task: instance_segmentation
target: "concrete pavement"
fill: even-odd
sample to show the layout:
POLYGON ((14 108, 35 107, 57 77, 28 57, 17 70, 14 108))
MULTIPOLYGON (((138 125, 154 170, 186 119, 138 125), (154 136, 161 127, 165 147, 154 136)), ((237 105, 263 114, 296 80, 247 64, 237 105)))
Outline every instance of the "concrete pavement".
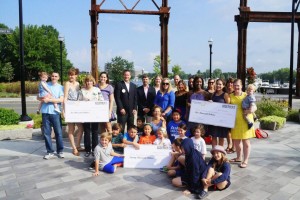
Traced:
MULTIPOLYGON (((14 140, 0 141, 0 199, 31 199, 50 200, 69 199, 78 200, 82 199, 87 200, 99 199, 110 200, 115 199, 130 200, 135 199, 139 200, 148 199, 174 199, 178 200, 193 199, 193 195, 187 196, 182 195, 182 189, 174 188, 171 184, 171 180, 166 175, 158 170, 140 169, 129 169, 119 168, 115 174, 108 174, 102 173, 97 177, 92 177, 92 171, 88 171, 88 166, 92 158, 86 159, 83 155, 76 157, 71 154, 71 149, 67 140, 65 140, 65 159, 60 159, 56 158, 49 160, 42 160, 45 153, 44 140, 40 137, 35 137, 29 140, 14 140)), ((280 200, 288 199, 292 200, 296 200, 300 199, 300 128, 299 124, 288 122, 285 127, 277 131, 267 131, 271 136, 267 139, 251 139, 252 148, 250 161, 246 169, 241 169, 236 164, 232 164, 232 170, 231 175, 232 185, 224 191, 217 191, 209 192, 209 196, 205 199, 217 200, 221 199, 225 200, 238 199, 255 200, 259 199, 280 200)), ((232 158, 236 155, 232 154, 227 157, 232 158)), ((212 146, 208 145, 208 151, 212 146)))

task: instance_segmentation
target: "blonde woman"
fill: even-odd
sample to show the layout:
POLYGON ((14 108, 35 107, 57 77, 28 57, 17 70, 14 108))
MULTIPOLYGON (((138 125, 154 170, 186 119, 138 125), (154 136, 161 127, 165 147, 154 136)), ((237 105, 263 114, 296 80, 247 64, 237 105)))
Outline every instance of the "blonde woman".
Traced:
POLYGON ((173 90, 172 92, 172 87, 168 78, 163 78, 162 83, 160 89, 157 93, 154 103, 156 105, 161 107, 163 111, 161 115, 167 119, 167 122, 169 118, 170 119, 171 114, 174 107, 175 101, 175 94, 173 90))
POLYGON ((247 94, 246 93, 242 91, 242 82, 239 78, 234 81, 234 92, 230 94, 230 103, 236 105, 237 105, 237 111, 236 118, 235 127, 231 129, 231 134, 233 142, 234 147, 235 145, 236 151, 236 158, 231 159, 230 162, 233 162, 240 163, 239 166, 241 168, 246 168, 248 164, 251 150, 250 138, 256 137, 255 136, 255 132, 253 127, 249 128, 247 123, 244 119, 243 115, 246 114, 250 114, 248 115, 252 123, 254 122, 252 113, 256 110, 256 106, 254 107, 253 105, 253 109, 243 110, 242 106, 242 102, 244 98, 246 98, 247 94))
MULTIPOLYGON (((84 139, 85 153, 86 151, 85 157, 89 157, 92 152, 92 155, 95 148, 98 144, 98 129, 99 123, 95 122, 92 123, 87 121, 83 123, 84 133, 84 139), (92 136, 92 145, 91 142, 91 134, 92 136)), ((94 86, 95 84, 95 80, 92 75, 87 75, 84 80, 85 86, 85 88, 82 88, 79 94, 79 100, 86 101, 100 101, 104 100, 104 99, 101 92, 99 88, 94 86)), ((99 111, 94 111, 97 112, 101 112, 99 111)))
MULTIPOLYGON (((80 71, 76 68, 70 68, 68 72, 69 79, 64 85, 64 104, 68 101, 77 101, 78 99, 78 95, 80 90, 80 86, 78 80, 77 82, 77 77, 80 71)), ((72 151, 73 155, 78 156, 79 156, 79 151, 85 150, 80 145, 83 132, 83 127, 81 123, 69 123, 67 124, 68 128, 68 135, 71 146, 73 150, 72 151), (78 127, 77 134, 76 145, 74 139, 75 125, 78 127)))

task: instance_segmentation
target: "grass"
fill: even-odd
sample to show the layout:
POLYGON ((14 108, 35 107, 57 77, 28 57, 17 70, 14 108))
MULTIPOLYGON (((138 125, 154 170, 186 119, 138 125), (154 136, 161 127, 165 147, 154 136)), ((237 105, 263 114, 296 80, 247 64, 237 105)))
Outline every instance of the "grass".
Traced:
POLYGON ((22 129, 26 128, 26 125, 22 124, 18 125, 0 125, 0 131, 3 130, 1 131, 10 130, 15 130, 22 129))
POLYGON ((21 97, 21 95, 16 93, 10 93, 4 92, 0 92, 0 98, 14 98, 21 97))

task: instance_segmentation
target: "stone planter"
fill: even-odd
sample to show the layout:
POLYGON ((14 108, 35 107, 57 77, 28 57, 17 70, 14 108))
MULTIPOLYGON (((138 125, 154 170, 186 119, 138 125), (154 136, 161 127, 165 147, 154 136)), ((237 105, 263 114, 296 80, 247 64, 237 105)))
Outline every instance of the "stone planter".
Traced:
POLYGON ((27 128, 23 129, 9 130, 6 130, 0 131, 0 141, 2 140, 6 140, 23 139, 31 139, 32 137, 33 129, 31 128, 27 128))
POLYGON ((270 130, 276 130, 276 124, 278 123, 274 122, 270 122, 266 123, 262 121, 261 123, 260 121, 260 127, 261 129, 270 130))

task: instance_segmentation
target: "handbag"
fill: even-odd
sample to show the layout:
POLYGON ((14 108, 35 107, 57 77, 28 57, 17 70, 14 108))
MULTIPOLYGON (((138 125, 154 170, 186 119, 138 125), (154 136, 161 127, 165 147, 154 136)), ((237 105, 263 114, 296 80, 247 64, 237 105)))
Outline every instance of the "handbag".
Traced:
POLYGON ((267 132, 262 130, 258 128, 256 129, 255 130, 255 134, 257 139, 266 138, 268 137, 268 133, 267 132))

